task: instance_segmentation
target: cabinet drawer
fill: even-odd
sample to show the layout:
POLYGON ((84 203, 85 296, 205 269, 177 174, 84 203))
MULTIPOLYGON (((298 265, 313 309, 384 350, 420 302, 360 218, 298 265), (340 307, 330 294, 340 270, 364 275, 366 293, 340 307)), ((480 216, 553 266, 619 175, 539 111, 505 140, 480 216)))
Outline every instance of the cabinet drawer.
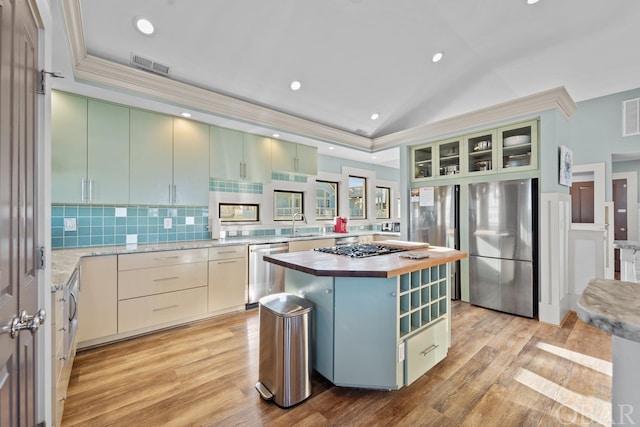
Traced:
POLYGON ((227 259, 234 258, 247 257, 247 246, 240 245, 242 246, 231 246, 215 247, 209 248, 209 260, 227 259))
POLYGON ((207 286, 197 288, 119 301, 118 306, 118 332, 122 333, 200 315, 207 313, 207 286))
POLYGON ((446 356, 447 352, 447 323, 445 318, 430 327, 410 338, 406 340, 405 375, 405 385, 409 385, 434 366, 446 356))
POLYGON ((207 262, 195 263, 152 268, 121 271, 118 274, 118 299, 122 300, 198 287, 207 285, 207 262))
POLYGON ((118 255, 118 270, 121 271, 171 265, 199 262, 208 260, 208 251, 206 247, 202 249, 196 249, 152 252, 118 255))
POLYGON ((229 308, 241 306, 247 303, 247 262, 245 258, 237 258, 228 260, 217 260, 209 261, 209 289, 208 310, 212 312, 229 308))

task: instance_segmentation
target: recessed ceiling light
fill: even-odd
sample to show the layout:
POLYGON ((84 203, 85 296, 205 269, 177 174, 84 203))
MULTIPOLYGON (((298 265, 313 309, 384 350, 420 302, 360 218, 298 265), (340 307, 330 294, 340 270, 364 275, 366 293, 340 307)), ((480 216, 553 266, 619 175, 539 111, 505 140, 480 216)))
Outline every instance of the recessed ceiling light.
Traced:
POLYGON ((372 156, 371 159, 376 159, 377 157, 376 156, 372 156))
POLYGON ((294 81, 292 81, 290 85, 291 90, 296 91, 300 89, 301 87, 301 82, 296 80, 294 81))
POLYGON ((336 147, 331 146, 327 148, 330 150, 332 150, 336 147))
POLYGON ((432 60, 433 63, 437 63, 438 62, 443 58, 444 54, 444 52, 437 52, 437 53, 433 55, 432 60))
POLYGON ((540 1, 538 0, 527 0, 527 4, 532 5, 537 3, 538 2, 540 1))
POLYGON ((191 114, 187 112, 181 112, 180 114, 182 117, 189 118, 191 117, 191 114))
POLYGON ((135 19, 135 28, 140 32, 145 35, 149 35, 153 34, 154 30, 154 26, 153 25, 148 19, 144 18, 139 18, 135 19))
POLYGON ((274 133, 273 135, 272 133, 272 137, 277 138, 281 137, 280 136, 278 133, 274 133))
POLYGON ((376 120, 380 117, 379 113, 373 113, 370 118, 372 119, 370 120, 376 120))

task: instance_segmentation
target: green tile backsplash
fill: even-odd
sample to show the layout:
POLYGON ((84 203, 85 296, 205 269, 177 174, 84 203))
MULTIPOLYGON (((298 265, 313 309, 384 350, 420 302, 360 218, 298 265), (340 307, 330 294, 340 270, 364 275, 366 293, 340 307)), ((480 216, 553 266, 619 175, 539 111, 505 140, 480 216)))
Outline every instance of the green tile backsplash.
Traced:
POLYGON ((211 238, 208 228, 208 206, 179 206, 175 207, 157 206, 126 206, 98 205, 88 206, 82 205, 56 204, 51 207, 51 241, 52 248, 67 248, 112 245, 123 245, 134 240, 141 244, 201 240, 207 240, 211 238), (76 231, 64 231, 65 218, 76 219, 76 231), (171 218, 171 229, 164 229, 165 218, 171 218), (187 224, 188 220, 194 224, 187 224))
POLYGON ((259 183, 231 181, 216 179, 209 179, 209 191, 220 192, 244 193, 255 194, 263 194, 263 184, 259 183))

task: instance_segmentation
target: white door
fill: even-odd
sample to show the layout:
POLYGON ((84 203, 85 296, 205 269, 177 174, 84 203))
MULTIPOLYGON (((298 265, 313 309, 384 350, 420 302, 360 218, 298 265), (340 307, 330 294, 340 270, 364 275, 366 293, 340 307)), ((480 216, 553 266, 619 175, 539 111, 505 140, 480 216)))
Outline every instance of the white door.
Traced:
MULTIPOLYGON (((36 122, 36 83, 38 59, 38 28, 26 0, 0 0, 1 31, 0 36, 0 285, 0 426, 36 426, 36 340, 28 330, 11 334, 12 322, 23 309, 30 315, 37 313, 38 293, 36 247, 38 208, 36 201, 36 122)), ((40 323, 37 319, 23 323, 40 323)))

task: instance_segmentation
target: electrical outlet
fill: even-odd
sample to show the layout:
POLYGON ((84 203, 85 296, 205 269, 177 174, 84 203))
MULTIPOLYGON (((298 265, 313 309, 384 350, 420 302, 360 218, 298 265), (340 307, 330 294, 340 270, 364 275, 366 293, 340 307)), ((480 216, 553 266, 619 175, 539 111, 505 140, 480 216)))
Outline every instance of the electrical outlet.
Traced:
POLYGON ((172 227, 172 218, 164 218, 164 229, 171 229, 172 227))
POLYGON ((195 223, 195 218, 191 216, 187 216, 186 218, 185 216, 185 225, 194 225, 195 223))
POLYGON ((77 231, 77 225, 76 218, 64 218, 64 231, 77 231))
POLYGON ((236 236, 237 235, 237 231, 235 230, 230 230, 228 233, 229 236, 232 237, 236 236))

